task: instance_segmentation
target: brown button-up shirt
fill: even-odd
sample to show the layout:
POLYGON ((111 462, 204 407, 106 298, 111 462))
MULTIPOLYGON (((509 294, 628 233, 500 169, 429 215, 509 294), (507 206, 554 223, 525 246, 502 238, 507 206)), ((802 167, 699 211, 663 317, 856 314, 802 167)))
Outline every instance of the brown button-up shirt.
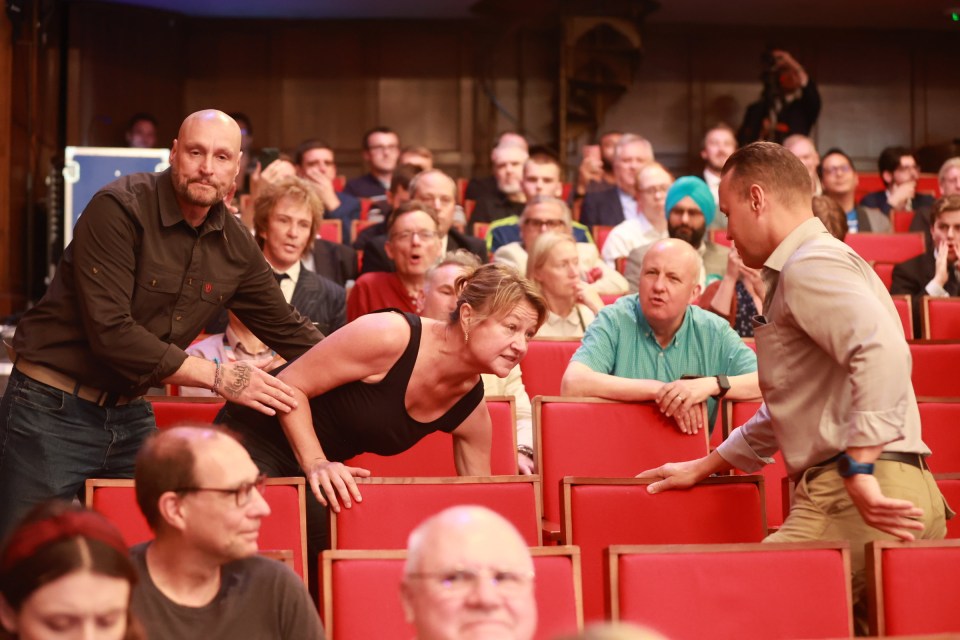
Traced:
POLYGON ((249 232, 219 202, 211 208, 204 222, 197 229, 185 222, 176 200, 169 170, 158 174, 136 174, 118 179, 97 193, 79 218, 71 244, 66 249, 46 295, 19 323, 13 345, 19 356, 67 374, 83 384, 124 395, 138 395, 177 371, 187 357, 184 350, 224 305, 232 310, 257 336, 288 360, 301 354, 323 337, 285 301, 269 266, 249 232))

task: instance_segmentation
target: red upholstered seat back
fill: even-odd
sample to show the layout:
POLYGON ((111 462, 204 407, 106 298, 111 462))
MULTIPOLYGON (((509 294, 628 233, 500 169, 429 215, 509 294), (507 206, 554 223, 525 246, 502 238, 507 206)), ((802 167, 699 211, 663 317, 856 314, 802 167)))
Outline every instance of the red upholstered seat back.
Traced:
POLYGON ((960 376, 956 376, 956 363, 960 361, 960 341, 926 341, 921 340, 909 342, 912 359, 912 380, 916 397, 960 397, 960 376))
MULTIPOLYGON (((767 527, 778 527, 782 525, 785 515, 783 506, 784 502, 783 498, 782 481, 786 475, 786 471, 781 454, 778 450, 773 457, 775 463, 764 466, 759 472, 754 472, 764 477, 764 486, 766 502, 767 527)), ((760 406, 761 402, 734 402, 730 404, 728 426, 733 429, 738 428, 752 418, 760 406)), ((742 474, 738 469, 735 473, 742 474)))
POLYGON ((584 591, 584 610, 587 621, 604 617, 603 557, 604 549, 615 544, 708 544, 742 542, 759 542, 766 534, 762 480, 758 476, 711 478, 690 489, 652 495, 647 492, 648 480, 608 480, 576 478, 564 478, 564 516, 562 522, 562 539, 564 544, 580 545, 584 591))
POLYGON ((904 332, 906 340, 912 340, 914 336, 913 315, 912 309, 911 296, 903 294, 891 296, 895 307, 899 315, 904 332))
POLYGON ((529 545, 536 546, 540 544, 540 512, 538 500, 539 480, 528 476, 508 476, 492 478, 372 478, 357 480, 364 501, 337 514, 331 513, 331 547, 335 549, 401 549, 406 547, 408 534, 426 518, 451 506, 469 504, 485 506, 499 513, 516 526, 529 545))
POLYGON ((925 241, 923 233, 876 233, 867 232, 846 235, 845 242, 866 261, 899 263, 924 253, 925 249, 925 241))
POLYGON ((877 635, 915 635, 960 632, 960 616, 957 611, 960 600, 960 540, 924 541, 912 543, 872 542, 868 548, 868 586, 871 604, 871 631, 877 635))
POLYGON ((927 460, 930 469, 935 473, 960 473, 960 399, 953 401, 928 401, 921 399, 919 406, 923 440, 930 448, 933 453, 927 460))
POLYGON ((704 456, 707 451, 706 431, 694 436, 680 433, 672 419, 664 418, 654 403, 617 403, 597 401, 552 398, 534 401, 535 429, 535 447, 538 452, 538 469, 543 478, 544 516, 549 522, 560 522, 560 480, 565 476, 617 477, 631 478, 641 471, 672 461, 686 460, 704 456))
POLYGON ((222 399, 210 398, 157 397, 149 399, 153 408, 158 429, 165 429, 184 424, 195 425, 212 425, 216 416, 225 403, 222 399))
POLYGON ((880 278, 887 290, 890 290, 892 283, 892 275, 893 269, 896 264, 897 263, 878 261, 873 263, 873 268, 875 272, 880 278))
POLYGON ((845 546, 815 543, 800 545, 755 544, 677 547, 668 546, 614 547, 610 560, 615 619, 649 626, 674 640, 736 640, 751 636, 773 639, 850 637, 851 633, 848 551, 845 546))
MULTIPOLYGON (((402 551, 341 551, 324 551, 323 614, 328 640, 351 640, 371 638, 398 639, 415 637, 414 628, 405 621, 400 596, 400 586, 406 554, 402 551)), ((578 549, 565 547, 532 548, 536 576, 535 589, 539 621, 534 640, 547 640, 577 632, 582 625, 582 613, 577 605, 580 590, 578 549)))
POLYGON ((528 350, 520 365, 523 383, 528 395, 532 399, 537 396, 559 396, 562 377, 572 356, 580 345, 580 340, 567 340, 533 339, 528 345, 528 350))
POLYGON ((923 338, 930 340, 960 340, 960 298, 940 298, 924 297, 922 314, 923 318, 923 338))
MULTIPOLYGON (((454 460, 452 435, 442 432, 434 432, 423 438, 408 450, 392 456, 382 456, 372 453, 364 453, 347 460, 345 464, 369 469, 374 476, 397 477, 445 477, 457 475, 454 460)), ((492 475, 513 475, 517 473, 516 431, 514 402, 513 398, 486 399, 492 423, 491 462, 492 475)))
MULTIPOLYGON (((272 512, 261 521, 259 544, 260 550, 288 550, 293 552, 294 569, 303 578, 305 574, 306 548, 306 535, 304 509, 305 490, 303 478, 270 478, 265 489, 264 497, 272 512)), ((112 480, 90 479, 86 485, 86 506, 101 513, 117 526, 129 546, 152 540, 154 536, 137 505, 133 480, 112 480)))

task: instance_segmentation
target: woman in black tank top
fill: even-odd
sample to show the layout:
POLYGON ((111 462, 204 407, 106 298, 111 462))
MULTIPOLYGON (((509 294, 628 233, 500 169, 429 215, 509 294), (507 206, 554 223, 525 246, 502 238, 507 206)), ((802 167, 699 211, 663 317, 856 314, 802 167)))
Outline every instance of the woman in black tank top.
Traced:
POLYGON ((490 475, 491 424, 478 374, 493 373, 504 378, 526 353, 528 340, 535 334, 546 315, 546 305, 530 284, 510 268, 490 264, 457 281, 458 306, 445 323, 398 312, 365 315, 338 330, 279 372, 277 377, 293 389, 298 408, 277 417, 269 417, 238 405, 229 403, 220 417, 232 428, 241 432, 254 460, 270 459, 275 470, 285 474, 301 469, 318 501, 336 511, 361 498, 353 477, 369 476, 368 470, 342 465, 342 461, 366 451, 387 455, 403 452, 432 431, 443 430, 452 433, 456 468, 459 475, 490 475))

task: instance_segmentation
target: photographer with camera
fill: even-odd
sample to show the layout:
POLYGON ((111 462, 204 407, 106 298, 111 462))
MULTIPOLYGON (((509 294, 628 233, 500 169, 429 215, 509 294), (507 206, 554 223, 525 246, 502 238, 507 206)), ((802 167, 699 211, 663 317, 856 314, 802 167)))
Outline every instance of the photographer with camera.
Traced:
POLYGON ((796 134, 808 135, 816 121, 821 107, 821 100, 815 84, 800 64, 787 51, 769 48, 761 57, 763 69, 761 76, 763 91, 760 99, 748 106, 737 137, 740 146, 759 140, 766 140, 782 143, 788 136, 796 134))

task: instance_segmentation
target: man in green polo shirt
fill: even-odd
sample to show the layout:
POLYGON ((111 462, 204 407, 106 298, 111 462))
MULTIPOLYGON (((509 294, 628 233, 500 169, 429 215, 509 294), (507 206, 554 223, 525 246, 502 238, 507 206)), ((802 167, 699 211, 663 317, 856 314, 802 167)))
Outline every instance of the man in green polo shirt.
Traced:
POLYGON ((638 294, 622 297, 615 303, 603 309, 588 329, 563 378, 561 391, 564 396, 593 396, 619 401, 656 401, 664 414, 675 419, 680 430, 693 435, 706 426, 701 423, 698 405, 707 400, 709 426, 714 424, 718 399, 751 400, 760 398, 756 356, 723 318, 692 305, 700 294, 698 253, 687 242, 677 239, 667 239, 655 243, 644 257, 638 294))

